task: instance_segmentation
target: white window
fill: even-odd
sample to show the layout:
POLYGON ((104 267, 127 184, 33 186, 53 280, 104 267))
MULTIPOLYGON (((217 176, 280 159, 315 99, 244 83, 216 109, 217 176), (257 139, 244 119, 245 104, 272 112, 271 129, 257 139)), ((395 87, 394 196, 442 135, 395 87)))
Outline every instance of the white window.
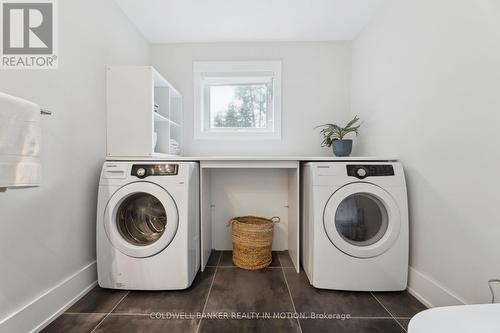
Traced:
POLYGON ((279 139, 281 135, 281 61, 214 61, 210 62, 194 62, 194 127, 195 138, 202 139, 279 139))

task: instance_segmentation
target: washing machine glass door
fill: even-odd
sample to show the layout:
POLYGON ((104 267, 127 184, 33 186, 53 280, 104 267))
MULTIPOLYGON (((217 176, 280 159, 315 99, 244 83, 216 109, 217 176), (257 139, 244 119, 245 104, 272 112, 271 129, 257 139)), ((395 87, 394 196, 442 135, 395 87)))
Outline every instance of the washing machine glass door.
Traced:
POLYGON ((125 254, 132 257, 148 257, 156 254, 166 248, 174 238, 178 225, 178 212, 174 200, 166 190, 160 186, 149 182, 135 182, 121 188, 113 194, 106 207, 104 220, 106 233, 113 246, 125 254))
POLYGON ((338 249, 351 256, 361 258, 368 258, 380 255, 389 249, 398 238, 401 225, 399 208, 391 195, 380 187, 369 183, 353 183, 345 186, 336 191, 329 199, 326 205, 323 218, 325 230, 330 240, 338 249))

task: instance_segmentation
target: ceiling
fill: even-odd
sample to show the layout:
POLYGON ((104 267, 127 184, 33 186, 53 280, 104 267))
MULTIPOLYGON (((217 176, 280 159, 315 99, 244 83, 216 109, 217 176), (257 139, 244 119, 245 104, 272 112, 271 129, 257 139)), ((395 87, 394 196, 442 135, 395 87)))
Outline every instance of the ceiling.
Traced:
POLYGON ((377 11, 387 0, 115 0, 125 13, 151 43, 200 42, 296 41, 352 40, 370 20, 377 11))

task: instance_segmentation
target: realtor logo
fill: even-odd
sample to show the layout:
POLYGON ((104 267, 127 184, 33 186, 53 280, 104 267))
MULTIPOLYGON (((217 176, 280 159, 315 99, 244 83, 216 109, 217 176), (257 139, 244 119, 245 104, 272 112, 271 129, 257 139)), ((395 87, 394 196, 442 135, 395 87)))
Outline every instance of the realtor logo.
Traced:
POLYGON ((17 0, 0 0, 1 10, 2 27, 1 58, 1 68, 9 68, 26 69, 30 68, 43 69, 57 68, 57 45, 56 4, 54 0, 33 0, 30 2, 24 2, 17 0))

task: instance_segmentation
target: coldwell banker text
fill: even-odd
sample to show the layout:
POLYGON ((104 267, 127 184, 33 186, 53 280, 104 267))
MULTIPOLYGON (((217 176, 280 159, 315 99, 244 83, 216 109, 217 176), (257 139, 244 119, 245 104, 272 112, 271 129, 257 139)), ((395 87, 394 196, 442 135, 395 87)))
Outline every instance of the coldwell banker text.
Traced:
POLYGON ((50 0, 31 2, 25 2, 13 0, 0 0, 2 24, 2 39, 1 60, 0 67, 3 69, 52 69, 57 68, 58 62, 56 0, 50 0))

